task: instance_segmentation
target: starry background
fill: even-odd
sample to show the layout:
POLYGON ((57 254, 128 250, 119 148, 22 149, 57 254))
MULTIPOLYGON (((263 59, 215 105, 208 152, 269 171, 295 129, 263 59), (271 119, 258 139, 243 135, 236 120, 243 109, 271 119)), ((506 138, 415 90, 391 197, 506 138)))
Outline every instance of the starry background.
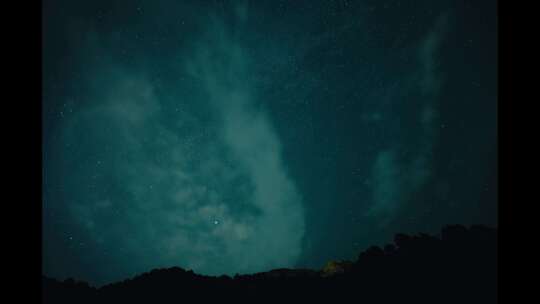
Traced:
POLYGON ((43 274, 61 279, 72 277, 99 285, 127 278, 158 267, 178 266, 211 275, 259 272, 281 267, 321 268, 328 260, 354 259, 362 249, 390 242, 394 233, 435 232, 450 223, 497 225, 497 16, 496 1, 164 1, 72 1, 48 0, 43 2, 42 54, 43 72, 43 231, 42 256, 43 274))

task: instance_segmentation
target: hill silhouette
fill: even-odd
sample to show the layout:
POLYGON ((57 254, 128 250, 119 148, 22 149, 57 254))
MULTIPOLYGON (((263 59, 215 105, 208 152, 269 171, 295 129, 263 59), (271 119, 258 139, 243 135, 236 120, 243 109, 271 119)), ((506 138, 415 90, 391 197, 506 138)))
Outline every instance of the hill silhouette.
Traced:
POLYGON ((374 246, 361 253, 356 261, 331 261, 322 270, 298 269, 279 269, 247 275, 223 276, 216 277, 200 275, 177 267, 153 270, 130 279, 96 288, 87 283, 68 279, 64 281, 43 277, 43 303, 190 303, 195 301, 199 303, 222 302, 228 303, 297 302, 304 303, 318 301, 333 303, 487 303, 497 303, 497 229, 474 225, 468 228, 460 225, 445 226, 437 237, 424 234, 413 235, 399 234, 395 235, 393 244, 388 244, 382 248, 374 246))

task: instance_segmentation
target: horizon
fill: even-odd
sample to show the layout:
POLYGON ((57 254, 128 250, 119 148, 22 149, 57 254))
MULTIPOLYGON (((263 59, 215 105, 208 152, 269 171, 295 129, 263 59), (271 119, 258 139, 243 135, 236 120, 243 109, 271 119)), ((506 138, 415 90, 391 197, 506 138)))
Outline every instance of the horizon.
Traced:
MULTIPOLYGON (((165 271, 174 269, 178 269, 184 272, 191 273, 196 276, 219 279, 225 277, 233 280, 239 277, 251 277, 255 275, 284 270, 299 271, 309 271, 317 273, 323 273, 325 268, 332 263, 357 263, 362 253, 366 253, 367 249, 360 252, 356 258, 349 260, 345 259, 331 260, 327 261, 322 267, 310 268, 277 268, 251 273, 236 273, 233 275, 226 274, 210 275, 206 275, 198 273, 192 269, 186 269, 179 266, 173 266, 161 268, 156 268, 145 271, 126 278, 111 282, 106 282, 102 284, 93 284, 90 282, 71 277, 61 278, 50 277, 42 274, 42 278, 51 279, 60 282, 72 281, 75 283, 83 283, 92 288, 99 289, 120 283, 124 283, 159 271, 165 271)), ((449 224, 442 227, 439 233, 427 236, 440 240, 442 240, 442 230, 454 227, 463 227, 468 230, 474 227, 486 228, 498 232, 498 227, 494 226, 480 225, 475 224, 467 226, 463 225, 449 224)), ((395 241, 392 240, 383 246, 370 245, 370 248, 377 247, 381 249, 388 245, 395 245, 395 241)), ((426 234, 421 232, 420 233, 408 235, 412 237, 418 237, 426 234)), ((394 236, 394 238, 401 233, 397 233, 394 236)))

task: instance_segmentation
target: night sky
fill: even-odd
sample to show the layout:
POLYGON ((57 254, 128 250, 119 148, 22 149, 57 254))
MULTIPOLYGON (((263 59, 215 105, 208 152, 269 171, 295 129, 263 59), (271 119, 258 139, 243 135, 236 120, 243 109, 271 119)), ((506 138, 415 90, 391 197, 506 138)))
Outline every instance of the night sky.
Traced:
POLYGON ((43 146, 43 232, 43 274, 61 279, 72 277, 98 285, 125 279, 154 268, 176 266, 211 275, 261 272, 280 267, 321 268, 328 260, 353 259, 369 246, 390 243, 395 233, 437 233, 444 224, 478 224, 497 226, 497 20, 496 1, 355 1, 351 0, 317 1, 48 1, 43 3, 43 146))

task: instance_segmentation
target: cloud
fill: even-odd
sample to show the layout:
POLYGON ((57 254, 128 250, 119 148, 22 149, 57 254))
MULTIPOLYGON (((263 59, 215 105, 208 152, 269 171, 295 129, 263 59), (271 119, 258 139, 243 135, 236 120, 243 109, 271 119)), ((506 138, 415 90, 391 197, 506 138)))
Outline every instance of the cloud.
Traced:
POLYGON ((443 14, 436 21, 433 27, 419 43, 416 48, 418 61, 416 67, 418 71, 416 77, 417 83, 402 89, 417 96, 422 102, 418 114, 417 126, 419 126, 419 134, 415 140, 417 144, 413 146, 409 143, 398 144, 386 149, 379 151, 372 166, 371 174, 372 194, 372 201, 366 213, 367 216, 375 217, 380 226, 386 226, 395 218, 413 193, 422 187, 429 179, 432 173, 431 168, 433 146, 438 126, 438 95, 444 80, 443 75, 438 68, 438 54, 442 41, 449 25, 449 14, 443 14), (406 157, 402 156, 402 151, 411 150, 412 156, 406 157))
POLYGON ((227 250, 241 262, 245 271, 253 271, 293 265, 301 250, 300 245, 304 230, 303 210, 300 196, 293 182, 287 175, 281 156, 281 144, 267 116, 259 103, 254 102, 255 97, 250 81, 249 61, 243 49, 224 32, 222 24, 214 23, 215 27, 211 29, 204 43, 194 50, 197 55, 196 59, 187 61, 186 68, 196 80, 200 81, 206 88, 210 102, 221 115, 222 125, 220 136, 242 170, 248 173, 253 187, 252 204, 262 212, 252 224, 224 222, 223 231, 232 231, 230 235, 236 236, 246 243, 239 248, 236 243, 227 244, 227 250), (257 252, 255 256, 250 255, 257 252))
MULTIPOLYGON (((144 69, 136 71, 117 65, 95 67, 86 75, 96 88, 91 101, 64 123, 62 137, 65 142, 79 142, 78 150, 64 155, 66 164, 79 164, 75 170, 70 166, 63 182, 70 190, 67 199, 72 218, 92 241, 103 245, 116 269, 112 269, 98 260, 97 250, 83 253, 81 258, 95 265, 101 283, 120 279, 157 267, 178 266, 190 268, 199 273, 214 275, 257 272, 279 267, 293 267, 300 253, 304 227, 304 213, 301 196, 287 172, 281 153, 281 143, 264 109, 257 100, 256 91, 250 80, 250 59, 239 43, 229 36, 223 23, 214 18, 198 43, 193 44, 191 52, 182 53, 183 64, 177 72, 189 76, 182 85, 199 92, 181 91, 167 98, 174 100, 174 104, 166 104, 164 95, 157 89, 144 69)), ((247 7, 238 7, 238 13, 243 19, 247 18, 247 7)))
POLYGON ((436 94, 440 89, 443 79, 442 80, 443 75, 438 71, 438 62, 437 57, 441 42, 449 26, 449 14, 442 14, 436 21, 431 31, 427 35, 421 43, 419 49, 420 67, 422 72, 420 81, 421 89, 424 94, 436 94))
POLYGON ((372 194, 372 199, 374 203, 368 210, 366 214, 370 216, 376 216, 381 218, 385 218, 393 215, 393 213, 398 206, 400 199, 402 184, 402 179, 399 172, 400 168, 396 158, 395 151, 391 150, 385 150, 378 154, 373 165, 372 172, 372 183, 373 187, 372 194))

